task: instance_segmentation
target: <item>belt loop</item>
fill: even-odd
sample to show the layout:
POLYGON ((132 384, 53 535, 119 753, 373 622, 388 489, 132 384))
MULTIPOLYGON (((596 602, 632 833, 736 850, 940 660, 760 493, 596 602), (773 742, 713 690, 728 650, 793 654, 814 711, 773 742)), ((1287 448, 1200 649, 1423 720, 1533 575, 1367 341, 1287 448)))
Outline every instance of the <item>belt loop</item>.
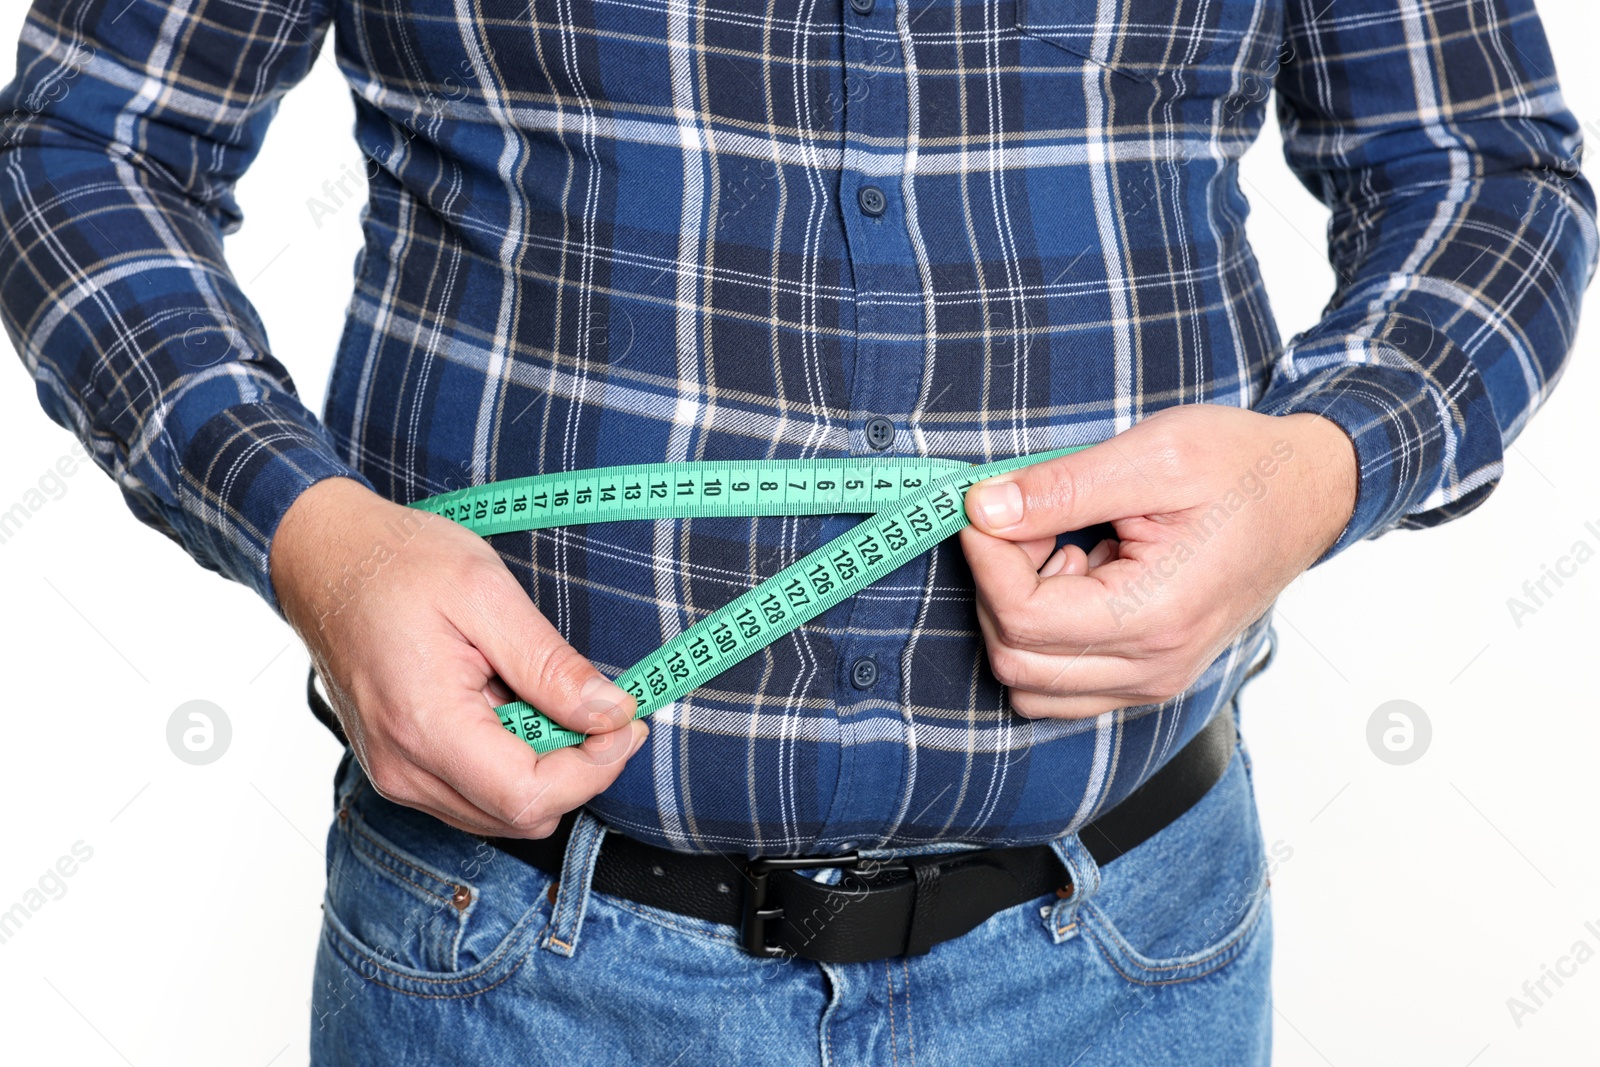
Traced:
POLYGON ((540 946, 559 955, 571 957, 576 949, 586 909, 595 865, 606 830, 606 826, 584 809, 579 809, 565 850, 550 926, 540 946))
POLYGON ((1070 893, 1055 904, 1044 909, 1044 923, 1054 943, 1059 944, 1076 936, 1078 929, 1077 912, 1080 905, 1097 894, 1100 884, 1100 868, 1078 835, 1074 833, 1051 842, 1051 848, 1067 869, 1071 879, 1070 893))

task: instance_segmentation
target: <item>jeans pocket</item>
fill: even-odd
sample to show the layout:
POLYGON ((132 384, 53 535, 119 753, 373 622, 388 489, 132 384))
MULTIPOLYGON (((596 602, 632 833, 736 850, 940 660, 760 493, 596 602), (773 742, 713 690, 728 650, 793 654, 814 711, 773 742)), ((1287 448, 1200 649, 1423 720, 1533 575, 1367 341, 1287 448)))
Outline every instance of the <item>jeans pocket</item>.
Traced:
POLYGON ((327 855, 328 884, 324 904, 324 935, 331 950, 361 976, 402 992, 434 997, 471 995, 502 982, 527 957, 549 920, 552 877, 428 815, 381 798, 358 768, 341 777, 336 817, 329 833, 327 855))
POLYGON ((1018 0, 1016 22, 1021 34, 1042 40, 1136 81, 1151 81, 1177 74, 1198 86, 1218 81, 1209 72, 1225 75, 1224 82, 1231 82, 1231 71, 1245 49, 1252 55, 1262 47, 1276 47, 1282 16, 1282 0, 1018 0))
POLYGON ((1079 911, 1085 930, 1101 950, 1112 968, 1126 980, 1139 985, 1164 985, 1194 980, 1224 967, 1248 947, 1267 906, 1267 865, 1251 786, 1238 746, 1222 778, 1190 809, 1160 832, 1101 869, 1099 890, 1079 911))

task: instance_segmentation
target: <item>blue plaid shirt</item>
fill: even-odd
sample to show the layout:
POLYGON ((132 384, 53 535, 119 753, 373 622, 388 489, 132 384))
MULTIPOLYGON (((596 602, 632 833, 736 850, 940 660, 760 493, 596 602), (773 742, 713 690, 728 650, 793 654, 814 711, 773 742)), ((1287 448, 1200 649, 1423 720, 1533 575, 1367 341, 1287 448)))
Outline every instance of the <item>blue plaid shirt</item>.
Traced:
MULTIPOLYGON (((400 503, 489 479, 628 462, 875 455, 863 427, 876 415, 893 421, 891 452, 983 461, 1104 439, 1166 405, 1203 402, 1328 415, 1354 438, 1361 473, 1355 514, 1332 551, 1392 528, 1432 526, 1479 505, 1502 474, 1503 451, 1559 377, 1596 256, 1593 192, 1577 170, 1580 141, 1531 0, 893 0, 788 4, 407 0, 37 0, 22 33, 17 76, 0 98, 0 311, 46 411, 85 442, 139 518, 278 607, 267 571, 269 539, 296 494, 325 476, 353 476, 400 503), (241 225, 232 187, 257 153, 281 95, 306 74, 331 25, 368 166, 365 238, 324 413, 308 412, 224 258, 222 236, 241 225), (1320 324, 1283 344, 1247 240, 1238 166, 1275 93, 1290 167, 1333 212, 1328 238, 1339 285, 1320 324)), ((777 852, 939 841, 1016 844, 1061 836, 1125 796, 1227 702, 1266 637, 1267 617, 1251 625, 1179 699, 1084 720, 1023 720, 988 669, 963 556, 953 539, 654 716, 652 742, 592 809, 622 831, 679 849, 777 852), (851 683, 861 658, 878 667, 867 689, 851 683)), ((601 524, 494 538, 494 545, 554 626, 610 675, 859 519, 764 517, 601 524)))

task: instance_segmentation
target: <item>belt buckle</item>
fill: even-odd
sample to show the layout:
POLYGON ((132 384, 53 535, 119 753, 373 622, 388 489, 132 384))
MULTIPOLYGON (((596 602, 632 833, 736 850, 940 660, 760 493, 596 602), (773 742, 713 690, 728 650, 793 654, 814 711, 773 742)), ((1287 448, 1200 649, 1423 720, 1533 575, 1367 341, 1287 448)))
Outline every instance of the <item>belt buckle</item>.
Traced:
POLYGON ((854 869, 860 862, 858 853, 853 851, 840 856, 828 857, 767 857, 752 859, 745 866, 746 884, 742 900, 741 923, 741 940, 744 950, 754 956, 766 958, 786 957, 793 954, 767 942, 767 922, 784 917, 784 908, 767 905, 770 874, 774 871, 788 871, 816 868, 854 869))

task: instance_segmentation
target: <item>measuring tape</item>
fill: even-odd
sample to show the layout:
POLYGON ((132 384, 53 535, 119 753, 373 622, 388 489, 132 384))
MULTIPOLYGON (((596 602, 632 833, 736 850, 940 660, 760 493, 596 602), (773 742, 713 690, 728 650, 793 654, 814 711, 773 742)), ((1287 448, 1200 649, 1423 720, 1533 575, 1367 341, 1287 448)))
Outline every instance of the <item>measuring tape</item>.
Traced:
MULTIPOLYGON (((1089 448, 1084 444, 980 465, 928 457, 718 461, 624 465, 498 481, 425 498, 410 505, 453 520, 483 536, 578 524, 643 519, 868 513, 872 516, 700 620, 615 679, 637 699, 637 717, 646 716, 704 683, 968 526, 964 492, 979 480, 1089 448)), ((583 742, 585 735, 560 726, 522 700, 494 708, 503 726, 541 753, 583 742)))

